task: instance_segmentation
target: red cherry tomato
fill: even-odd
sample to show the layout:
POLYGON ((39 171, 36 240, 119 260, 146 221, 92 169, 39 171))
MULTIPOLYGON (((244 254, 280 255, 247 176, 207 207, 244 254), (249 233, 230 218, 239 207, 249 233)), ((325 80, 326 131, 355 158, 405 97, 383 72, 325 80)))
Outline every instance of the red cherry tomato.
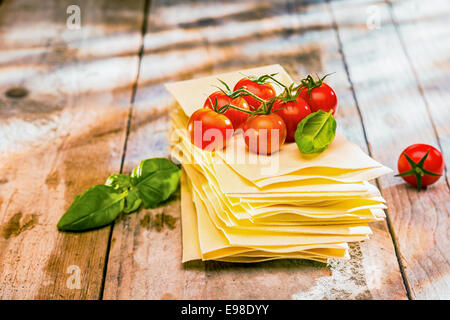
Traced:
POLYGON ((233 135, 233 126, 230 120, 224 115, 216 112, 208 108, 203 108, 194 112, 191 116, 188 123, 188 127, 187 127, 191 137, 191 142, 198 147, 207 150, 219 150, 224 148, 228 139, 233 135))
POLYGON ((250 151, 258 154, 269 155, 279 150, 286 138, 286 126, 283 120, 279 115, 272 113, 273 114, 261 115, 253 115, 247 118, 243 128, 245 141, 250 151))
MULTIPOLYGON (((226 94, 220 91, 216 91, 209 96, 206 100, 204 104, 204 108, 209 108, 213 110, 215 108, 217 110, 225 105, 230 104, 237 107, 242 108, 240 109, 251 110, 247 102, 244 98, 240 97, 233 99, 229 98, 226 94)), ((250 114, 231 108, 230 108, 225 112, 223 114, 230 119, 234 128, 235 129, 239 128, 248 116, 250 114)))
POLYGON ((312 112, 317 112, 318 110, 322 110, 328 113, 331 110, 333 110, 333 116, 337 111, 338 106, 337 103, 337 97, 333 89, 325 83, 323 81, 320 85, 314 88, 308 94, 308 88, 304 86, 300 86, 298 90, 301 90, 299 96, 305 100, 309 106, 312 112))
MULTIPOLYGON (((234 90, 235 91, 245 86, 247 90, 260 98, 264 100, 268 100, 276 96, 276 92, 272 85, 268 83, 259 83, 252 80, 248 78, 243 78, 235 85, 234 90)), ((253 97, 249 96, 243 96, 250 106, 252 110, 259 108, 262 103, 253 97)))
POLYGON ((406 182, 417 187, 419 191, 421 188, 435 183, 443 173, 445 164, 441 152, 432 146, 425 144, 413 144, 405 149, 400 156, 398 162, 398 168, 399 174, 406 182))
POLYGON ((297 128, 299 122, 311 113, 311 110, 305 100, 298 96, 295 100, 291 101, 285 102, 281 100, 276 100, 273 105, 272 110, 281 117, 284 121, 286 125, 287 131, 286 142, 291 142, 295 141, 295 132, 297 128))

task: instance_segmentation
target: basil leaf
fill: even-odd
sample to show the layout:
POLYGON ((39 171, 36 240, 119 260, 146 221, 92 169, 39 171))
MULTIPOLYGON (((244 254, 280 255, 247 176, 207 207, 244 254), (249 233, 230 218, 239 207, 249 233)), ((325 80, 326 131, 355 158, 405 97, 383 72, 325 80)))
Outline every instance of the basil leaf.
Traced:
POLYGON ((125 206, 123 210, 123 212, 127 213, 127 214, 132 212, 138 209, 142 203, 142 199, 140 199, 140 197, 136 188, 131 188, 128 192, 125 199, 125 206))
POLYGON ((146 208, 153 208, 162 202, 166 200, 176 191, 180 177, 180 169, 174 164, 166 158, 153 158, 142 161, 133 171, 131 175, 131 182, 138 190, 139 195, 143 202, 146 208))
POLYGON ((295 140, 299 149, 302 153, 309 154, 322 152, 327 149, 334 139, 336 130, 336 121, 331 112, 327 113, 321 110, 309 115, 300 122, 295 133, 295 140))
POLYGON ((118 215, 122 212, 125 203, 124 199, 127 194, 117 192, 112 186, 98 185, 89 189, 75 198, 73 203, 59 221, 56 227, 60 230, 67 231, 80 231, 100 227, 108 224, 115 220, 118 215))
POLYGON ((131 188, 132 186, 131 182, 131 178, 127 175, 123 174, 114 174, 109 177, 105 183, 105 185, 113 187, 114 189, 120 191, 118 192, 123 192, 131 188))
POLYGON ((122 174, 112 174, 107 180, 105 184, 112 187, 120 192, 127 192, 125 199, 125 203, 123 211, 128 214, 138 209, 142 203, 142 201, 139 196, 137 189, 132 186, 131 179, 128 175, 122 174))

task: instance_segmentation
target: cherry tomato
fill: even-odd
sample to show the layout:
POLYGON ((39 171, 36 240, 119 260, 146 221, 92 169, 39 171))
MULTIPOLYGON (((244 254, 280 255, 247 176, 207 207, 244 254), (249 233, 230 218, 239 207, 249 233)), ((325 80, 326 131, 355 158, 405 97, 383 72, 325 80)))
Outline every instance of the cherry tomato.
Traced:
POLYGON ((281 117, 284 121, 286 125, 287 131, 286 142, 291 142, 295 141, 295 132, 297 128, 299 122, 303 120, 307 116, 311 113, 311 109, 303 98, 299 97, 292 101, 285 102, 281 100, 276 100, 273 105, 272 110, 281 117))
POLYGON ((270 114, 262 115, 253 115, 247 118, 243 128, 245 141, 250 151, 258 154, 269 155, 279 150, 286 138, 286 126, 282 118, 274 112, 270 114))
MULTIPOLYGON (((224 105, 231 104, 242 109, 251 110, 247 102, 244 98, 240 97, 233 99, 229 98, 226 94, 220 91, 216 91, 209 96, 206 100, 204 104, 204 108, 209 108, 214 110, 215 107, 217 110, 224 106, 224 105)), ((223 114, 230 119, 234 128, 235 129, 239 128, 248 116, 250 114, 231 108, 230 108, 225 112, 223 114)))
POLYGON ((207 150, 219 150, 224 148, 228 139, 233 135, 233 126, 230 120, 224 115, 216 112, 208 108, 201 108, 193 113, 190 118, 187 127, 191 137, 191 142, 198 147, 207 150))
POLYGON ((445 164, 441 152, 432 146, 425 144, 413 144, 405 149, 400 156, 398 162, 398 168, 399 174, 396 176, 401 176, 406 182, 414 186, 419 190, 423 187, 430 185, 436 182, 443 173, 445 164))
MULTIPOLYGON (((248 78, 243 78, 235 85, 234 90, 235 91, 245 86, 249 92, 254 94, 264 100, 268 100, 276 96, 276 91, 270 83, 259 83, 252 80, 248 78)), ((243 96, 250 106, 252 110, 259 108, 262 103, 253 97, 249 96, 243 96)))
POLYGON ((317 112, 318 110, 322 110, 328 112, 333 108, 333 116, 337 111, 338 106, 337 103, 337 97, 333 89, 325 83, 323 82, 319 85, 311 89, 310 94, 308 92, 308 88, 304 86, 300 86, 298 90, 301 90, 299 96, 305 100, 309 106, 312 112, 317 112))

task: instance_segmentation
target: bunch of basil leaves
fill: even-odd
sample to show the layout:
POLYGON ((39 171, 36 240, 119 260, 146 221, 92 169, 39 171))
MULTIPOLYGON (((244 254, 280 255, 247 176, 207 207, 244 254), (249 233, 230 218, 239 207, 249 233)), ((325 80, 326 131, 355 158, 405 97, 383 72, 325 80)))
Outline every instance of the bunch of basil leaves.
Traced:
POLYGON ((312 113, 303 119, 298 125, 295 135, 295 141, 300 151, 305 154, 311 154, 323 152, 334 141, 337 126, 336 121, 332 114, 332 111, 327 113, 322 110, 318 110, 317 112, 312 113))
POLYGON ((139 166, 134 169, 130 176, 123 174, 114 174, 109 177, 104 185, 97 185, 90 188, 83 193, 75 197, 74 201, 66 212, 61 218, 57 224, 57 228, 62 231, 82 231, 101 227, 112 223, 122 212, 126 213, 130 213, 137 210, 143 202, 144 208, 153 208, 157 206, 168 199, 177 189, 180 177, 180 169, 174 164, 166 158, 152 158, 140 162, 139 166))

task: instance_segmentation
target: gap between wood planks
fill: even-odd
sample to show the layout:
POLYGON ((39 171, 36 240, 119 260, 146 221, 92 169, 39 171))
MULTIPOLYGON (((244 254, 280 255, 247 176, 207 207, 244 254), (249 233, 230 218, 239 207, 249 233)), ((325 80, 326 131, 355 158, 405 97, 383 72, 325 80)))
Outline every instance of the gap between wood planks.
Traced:
MULTIPOLYGON (((333 10, 330 5, 330 0, 326 0, 327 6, 332 18, 332 25, 336 32, 335 32, 339 48, 339 52, 342 58, 344 67, 350 86, 352 94, 362 126, 365 141, 368 147, 369 154, 372 158, 372 151, 367 136, 366 130, 358 101, 348 67, 348 63, 344 54, 342 40, 339 33, 339 29, 333 10)), ((412 300, 411 289, 408 278, 406 274, 404 265, 403 265, 397 239, 389 216, 385 209, 387 227, 393 243, 395 253, 405 288, 407 299, 412 300)), ((406 51, 404 47, 403 42, 397 28, 392 15, 392 7, 389 6, 390 17, 395 27, 398 36, 402 45, 403 50, 406 51)), ((418 86, 423 99, 424 98, 423 93, 420 88, 416 74, 408 56, 408 62, 412 69, 418 86)), ((378 178, 376 181, 377 188, 381 191, 381 186, 378 178)), ((437 137, 437 132, 433 122, 432 121, 435 134, 437 137)), ((428 104, 427 109, 428 111, 428 104)))
MULTIPOLYGON (((130 101, 130 106, 127 120, 126 131, 120 166, 120 173, 123 173, 123 168, 125 160, 128 139, 130 132, 130 128, 133 111, 140 73, 141 67, 141 63, 144 53, 144 38, 146 33, 148 22, 149 11, 150 11, 151 0, 144 0, 143 15, 144 13, 143 22, 141 28, 141 42, 138 54, 138 66, 136 75, 135 80, 132 87, 132 91, 130 101)), ((114 228, 114 222, 111 226, 109 233, 104 265, 101 284, 100 289, 99 300, 103 300, 104 291, 108 264, 113 232, 114 228)), ((2 1, 0 0, 0 6, 2 1)))

